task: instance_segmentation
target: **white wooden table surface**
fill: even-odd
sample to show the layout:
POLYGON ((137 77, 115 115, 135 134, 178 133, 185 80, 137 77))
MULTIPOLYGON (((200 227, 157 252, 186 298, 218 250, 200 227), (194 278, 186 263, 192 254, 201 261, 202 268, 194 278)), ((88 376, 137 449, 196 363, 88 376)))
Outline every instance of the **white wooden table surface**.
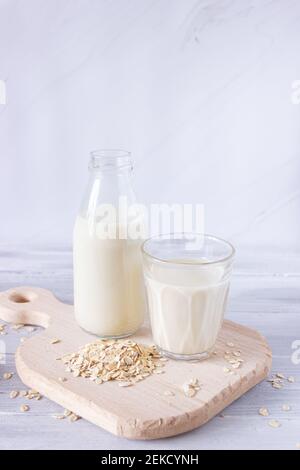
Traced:
MULTIPOLYGON (((5 353, 0 365, 0 449, 169 449, 296 449, 296 444, 300 442, 300 365, 292 362, 293 342, 300 339, 300 255, 292 254, 288 255, 277 253, 254 253, 250 250, 237 259, 232 285, 230 302, 227 317, 233 320, 257 329, 266 336, 273 350, 273 372, 282 372, 287 376, 294 375, 295 384, 288 384, 281 390, 274 390, 270 383, 263 382, 242 397, 224 411, 223 416, 216 417, 203 427, 180 436, 156 441, 129 441, 118 438, 82 419, 75 423, 54 420, 53 415, 61 411, 61 407, 45 398, 39 401, 30 400, 30 411, 22 414, 19 410, 22 399, 9 399, 9 391, 25 389, 17 375, 5 382, 2 377, 4 372, 15 372, 14 353, 22 336, 31 334, 23 330, 15 331, 7 328, 8 334, 0 337, 0 344, 5 353), (263 406, 268 407, 270 414, 269 419, 258 415, 258 409, 263 406), (270 419, 277 419, 281 424, 280 428, 274 429, 267 424, 270 419), (290 412, 282 411, 282 404, 289 404, 291 408, 290 412)), ((71 252, 66 250, 55 250, 47 252, 12 252, 4 247, 0 252, 0 291, 19 285, 30 285, 44 287, 50 289, 63 301, 72 303, 72 275, 71 252)))

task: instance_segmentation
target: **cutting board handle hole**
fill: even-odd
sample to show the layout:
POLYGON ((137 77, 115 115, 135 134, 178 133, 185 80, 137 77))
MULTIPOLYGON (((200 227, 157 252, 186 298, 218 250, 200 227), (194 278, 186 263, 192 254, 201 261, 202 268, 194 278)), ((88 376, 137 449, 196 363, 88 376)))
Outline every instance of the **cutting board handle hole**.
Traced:
POLYGON ((36 294, 34 293, 28 293, 24 294, 19 292, 14 292, 10 294, 9 299, 11 301, 15 303, 21 303, 21 304, 30 302, 36 298, 36 294))

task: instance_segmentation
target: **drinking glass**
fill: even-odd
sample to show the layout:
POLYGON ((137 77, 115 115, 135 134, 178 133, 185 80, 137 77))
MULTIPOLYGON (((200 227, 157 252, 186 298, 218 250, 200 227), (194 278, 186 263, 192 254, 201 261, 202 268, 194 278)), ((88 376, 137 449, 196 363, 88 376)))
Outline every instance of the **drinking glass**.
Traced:
POLYGON ((214 348, 222 323, 227 301, 234 254, 235 250, 229 242, 211 235, 190 233, 160 235, 147 240, 142 244, 143 268, 151 326, 154 341, 161 353, 175 359, 197 360, 208 358, 214 348))

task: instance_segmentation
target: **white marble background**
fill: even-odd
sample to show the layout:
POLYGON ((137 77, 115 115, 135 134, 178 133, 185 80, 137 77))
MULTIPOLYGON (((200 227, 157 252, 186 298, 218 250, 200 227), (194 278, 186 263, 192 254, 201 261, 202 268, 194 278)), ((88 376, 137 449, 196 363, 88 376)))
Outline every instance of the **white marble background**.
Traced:
POLYGON ((28 247, 70 247, 72 226, 86 180, 88 154, 91 149, 105 147, 132 149, 136 163, 135 186, 142 202, 198 202, 206 204, 206 231, 230 238, 241 251, 246 247, 264 251, 277 249, 292 251, 299 248, 300 168, 300 107, 291 102, 292 82, 300 78, 300 0, 0 0, 0 78, 6 82, 7 105, 0 105, 0 244, 8 248, 17 245, 28 247))

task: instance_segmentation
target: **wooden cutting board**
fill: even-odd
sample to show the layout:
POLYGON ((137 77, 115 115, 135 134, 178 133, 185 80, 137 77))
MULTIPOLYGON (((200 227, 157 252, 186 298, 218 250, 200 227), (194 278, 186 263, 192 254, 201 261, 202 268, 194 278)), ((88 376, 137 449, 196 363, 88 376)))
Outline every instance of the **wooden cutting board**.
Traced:
MULTIPOLYGON (((16 352, 16 365, 19 376, 28 387, 35 389, 45 396, 82 417, 116 435, 132 439, 155 439, 176 435, 193 429, 200 426, 222 411, 227 406, 265 378, 268 374, 271 366, 271 350, 263 337, 256 331, 229 321, 224 322, 216 347, 216 354, 209 359, 201 362, 186 362, 169 360, 165 365, 163 374, 153 375, 131 387, 121 388, 116 381, 98 385, 87 379, 74 377, 65 370, 65 366, 57 358, 72 352, 89 342, 94 341, 96 337, 85 332, 74 322, 73 306, 65 304, 56 299, 51 292, 40 288, 20 287, 0 293, 0 318, 8 322, 38 325, 45 328, 19 346, 16 352), (224 369, 230 367, 223 354, 228 350, 233 352, 239 350, 244 361, 242 367, 228 374, 224 369), (194 398, 185 397, 181 386, 195 376, 203 386, 194 398), (61 339, 58 344, 50 344, 53 338, 61 339), (172 391, 175 396, 165 396, 165 391, 172 391), (67 382, 60 382, 58 377, 67 377, 67 382)), ((133 339, 145 344, 152 344, 151 334, 148 327, 143 327, 133 339)))

